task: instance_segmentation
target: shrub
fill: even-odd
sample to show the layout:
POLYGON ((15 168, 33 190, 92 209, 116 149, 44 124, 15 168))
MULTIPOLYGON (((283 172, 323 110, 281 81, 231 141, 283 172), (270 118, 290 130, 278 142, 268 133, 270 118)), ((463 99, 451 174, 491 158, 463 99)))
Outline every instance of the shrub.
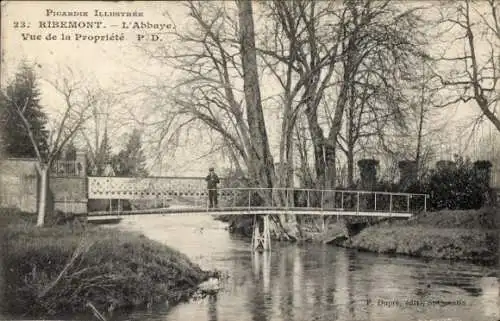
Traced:
POLYGON ((478 176, 474 167, 470 160, 456 157, 456 166, 452 167, 446 167, 432 172, 424 184, 424 188, 431 198, 430 203, 431 207, 436 210, 447 209, 477 209, 483 206, 485 198, 484 196, 489 188, 480 176, 478 176))

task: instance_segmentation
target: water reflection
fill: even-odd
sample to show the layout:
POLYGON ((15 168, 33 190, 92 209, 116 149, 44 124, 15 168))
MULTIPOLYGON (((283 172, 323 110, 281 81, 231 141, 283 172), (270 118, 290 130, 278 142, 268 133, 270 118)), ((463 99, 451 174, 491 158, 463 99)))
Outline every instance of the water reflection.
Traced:
POLYGON ((500 317, 500 288, 496 277, 482 277, 476 281, 478 285, 482 290, 481 301, 483 309, 485 316, 490 317, 500 317))
POLYGON ((272 253, 252 253, 249 241, 230 236, 219 223, 203 217, 197 219, 177 217, 160 220, 138 221, 126 227, 139 229, 149 236, 179 249, 206 268, 215 268, 227 271, 231 275, 222 292, 201 301, 182 304, 172 308, 156 308, 150 313, 139 311, 126 315, 113 315, 113 320, 141 319, 146 320, 224 320, 287 321, 310 320, 395 320, 448 319, 468 321, 490 321, 499 319, 499 285, 496 277, 484 277, 491 274, 490 269, 466 263, 426 262, 420 260, 360 253, 325 245, 301 245, 273 243, 272 253), (196 226, 204 226, 204 233, 199 233, 196 226))
POLYGON ((208 320, 211 321, 216 321, 218 320, 217 313, 217 295, 210 295, 208 298, 208 320))

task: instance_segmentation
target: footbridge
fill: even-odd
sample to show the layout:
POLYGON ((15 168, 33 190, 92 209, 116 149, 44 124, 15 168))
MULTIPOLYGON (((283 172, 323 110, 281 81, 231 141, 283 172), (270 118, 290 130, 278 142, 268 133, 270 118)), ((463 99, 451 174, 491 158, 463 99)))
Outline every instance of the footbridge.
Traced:
POLYGON ((218 201, 217 207, 211 209, 208 205, 208 195, 203 178, 169 178, 165 177, 147 178, 88 177, 88 199, 109 201, 109 206, 104 210, 88 212, 88 217, 99 217, 160 214, 167 215, 246 215, 263 216, 260 220, 255 219, 254 234, 254 248, 270 249, 269 222, 269 215, 305 215, 326 217, 330 216, 393 217, 408 218, 417 213, 426 211, 428 196, 424 194, 384 192, 374 191, 285 188, 253 188, 243 187, 221 188, 217 189, 218 201))

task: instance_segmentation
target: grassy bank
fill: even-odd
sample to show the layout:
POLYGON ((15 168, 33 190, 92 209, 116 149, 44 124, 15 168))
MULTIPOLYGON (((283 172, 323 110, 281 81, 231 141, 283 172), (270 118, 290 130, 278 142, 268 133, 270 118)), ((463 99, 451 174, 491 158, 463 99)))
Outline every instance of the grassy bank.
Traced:
POLYGON ((361 250, 380 253, 393 253, 413 256, 444 259, 465 260, 487 263, 493 263, 498 261, 498 242, 499 236, 496 221, 498 213, 498 208, 488 208, 480 210, 430 212, 419 215, 412 219, 381 223, 366 228, 346 242, 344 246, 361 250))
POLYGON ((183 254, 165 245, 148 239, 140 234, 80 225, 70 225, 42 228, 38 228, 26 220, 17 220, 6 223, 9 213, 0 219, 4 229, 3 242, 5 283, 4 308, 13 313, 27 313, 38 316, 71 312, 89 311, 86 305, 89 301, 100 310, 105 311, 122 308, 147 305, 163 302, 174 303, 187 298, 196 290, 197 285, 211 276, 209 272, 203 271, 183 254))
MULTIPOLYGON (((346 241, 333 242, 338 245, 349 248, 378 253, 407 255, 417 257, 459 260, 466 260, 489 264, 498 262, 499 244, 499 236, 498 222, 500 214, 498 208, 485 208, 478 210, 451 211, 447 210, 423 213, 410 219, 384 220, 383 222, 366 227, 346 241)), ((327 231, 323 233, 315 220, 300 219, 304 241, 323 242, 344 233, 344 229, 333 219, 327 221, 327 231)), ((218 218, 230 224, 230 231, 234 233, 251 236, 252 217, 223 216, 218 218)))

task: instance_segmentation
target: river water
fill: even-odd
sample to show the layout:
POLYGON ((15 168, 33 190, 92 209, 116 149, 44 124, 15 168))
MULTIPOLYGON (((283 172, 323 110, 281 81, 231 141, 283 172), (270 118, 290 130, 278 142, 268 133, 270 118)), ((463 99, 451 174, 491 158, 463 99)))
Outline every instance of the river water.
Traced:
POLYGON ((180 304, 173 307, 164 306, 113 315, 112 320, 177 320, 220 321, 227 320, 284 321, 317 320, 437 320, 496 321, 500 319, 500 303, 499 282, 493 269, 471 264, 442 261, 431 261, 358 252, 327 245, 310 244, 302 245, 274 243, 270 254, 252 253, 249 240, 232 236, 225 229, 225 224, 206 216, 172 216, 153 215, 126 218, 114 228, 139 231, 148 237, 169 245, 183 252, 204 269, 218 269, 228 274, 229 278, 222 282, 223 289, 215 296, 180 304))
MULTIPOLYGON (((161 321, 182 321, 186 320, 209 321, 248 321, 371 320, 398 321, 402 320, 495 321, 500 320, 500 286, 494 269, 467 263, 436 261, 362 253, 327 245, 313 244, 302 245, 273 243, 271 253, 253 253, 250 248, 250 241, 230 235, 225 224, 206 216, 145 215, 125 218, 120 224, 106 227, 140 232, 148 237, 178 249, 205 269, 218 269, 230 276, 222 282, 223 289, 216 295, 169 307, 164 305, 130 312, 115 312, 108 317, 108 321, 142 320, 161 321)), ((62 317, 67 320, 90 320, 88 316, 62 317)))

